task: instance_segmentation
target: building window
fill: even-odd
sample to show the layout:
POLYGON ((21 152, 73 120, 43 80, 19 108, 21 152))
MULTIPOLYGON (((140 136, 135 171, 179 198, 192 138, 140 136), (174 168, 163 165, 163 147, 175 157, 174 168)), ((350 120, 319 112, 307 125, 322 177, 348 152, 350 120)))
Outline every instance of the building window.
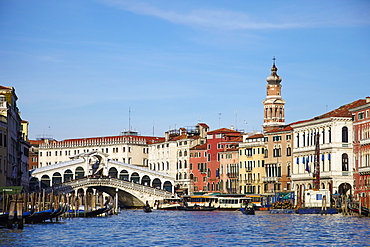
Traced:
POLYGON ((299 147, 299 134, 297 134, 297 147, 299 147))
POLYGON ((281 157, 281 149, 280 148, 277 148, 273 149, 273 157, 281 157))
POLYGON ((281 136, 273 136, 273 140, 274 142, 281 141, 281 136))
POLYGON ((358 113, 358 120, 360 120, 364 119, 364 112, 360 112, 362 113, 358 113))
POLYGON ((291 156, 291 147, 288 147, 287 150, 287 156, 291 156))
POLYGON ((342 171, 346 171, 350 170, 348 168, 348 156, 345 152, 343 155, 342 153, 342 171))
POLYGON ((347 127, 343 127, 342 130, 342 142, 344 143, 348 143, 348 129, 347 127))

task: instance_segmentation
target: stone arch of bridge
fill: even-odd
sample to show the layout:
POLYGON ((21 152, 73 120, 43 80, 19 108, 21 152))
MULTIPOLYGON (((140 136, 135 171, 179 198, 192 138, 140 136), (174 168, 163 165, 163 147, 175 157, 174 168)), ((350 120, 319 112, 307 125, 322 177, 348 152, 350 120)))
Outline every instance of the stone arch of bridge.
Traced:
MULTIPOLYGON (((92 193, 97 193, 104 192, 117 199, 120 208, 124 208, 139 207, 143 206, 147 200, 152 207, 156 200, 162 200, 166 198, 170 198, 174 196, 174 194, 167 191, 157 189, 126 181, 121 180, 113 178, 82 178, 84 179, 68 182, 63 184, 53 189, 54 193, 59 194, 73 193, 77 195, 78 194, 83 194, 90 190, 96 190, 92 193)), ((171 187, 172 185, 170 181, 165 181, 164 184, 171 187)))
POLYGON ((109 159, 107 154, 101 153, 97 151, 91 151, 93 152, 82 154, 72 157, 70 161, 63 162, 35 169, 31 175, 39 181, 39 187, 42 183, 44 187, 53 186, 57 186, 58 184, 80 179, 87 177, 93 177, 98 176, 115 178, 146 186, 169 191, 173 192, 174 179, 167 174, 156 171, 153 171, 139 166, 123 163, 109 159), (171 184, 171 189, 169 184, 171 184))

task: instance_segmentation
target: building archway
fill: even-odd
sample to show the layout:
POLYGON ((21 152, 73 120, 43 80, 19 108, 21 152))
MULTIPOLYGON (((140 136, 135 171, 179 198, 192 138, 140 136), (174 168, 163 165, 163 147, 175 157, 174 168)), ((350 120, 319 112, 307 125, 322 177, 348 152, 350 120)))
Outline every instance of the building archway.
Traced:
POLYGON ((339 185, 338 189, 338 193, 341 195, 345 195, 349 192, 351 192, 352 186, 348 183, 343 183, 339 185))
POLYGON ((73 180, 73 172, 69 169, 67 169, 64 173, 64 182, 68 182, 72 180, 73 180))
POLYGON ((163 190, 165 190, 171 193, 172 193, 172 186, 171 182, 167 181, 163 184, 163 190))
POLYGON ((60 173, 59 172, 55 172, 53 175, 52 180, 52 185, 57 185, 62 184, 62 177, 60 173))
POLYGON ((131 182, 138 183, 139 183, 140 178, 138 173, 135 172, 131 174, 131 182))
POLYGON ((144 175, 141 180, 141 185, 147 186, 151 186, 150 185, 151 180, 149 176, 145 175, 144 175))
POLYGON ((47 188, 50 187, 50 177, 47 175, 43 175, 41 178, 41 189, 47 188))
POLYGON ((85 172, 83 168, 81 167, 77 167, 75 171, 75 179, 79 179, 84 177, 85 176, 85 172))
POLYGON ((152 185, 154 188, 161 189, 161 186, 162 184, 160 180, 161 179, 155 178, 153 181, 152 185))
POLYGON ((114 178, 118 178, 118 172, 116 168, 115 167, 111 167, 109 170, 108 175, 109 177, 114 178))
POLYGON ((119 178, 120 180, 129 181, 129 174, 127 170, 122 170, 119 175, 119 178))

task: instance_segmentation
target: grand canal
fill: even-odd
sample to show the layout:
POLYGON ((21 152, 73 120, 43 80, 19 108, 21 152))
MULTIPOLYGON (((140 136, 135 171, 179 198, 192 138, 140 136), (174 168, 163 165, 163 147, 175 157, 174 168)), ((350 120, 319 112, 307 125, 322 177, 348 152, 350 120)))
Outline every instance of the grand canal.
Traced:
POLYGON ((370 218, 361 218, 352 216, 334 215, 280 215, 258 212, 255 216, 243 215, 240 211, 232 212, 219 211, 207 212, 157 211, 150 213, 145 213, 141 210, 122 210, 119 215, 109 217, 64 219, 55 223, 47 223, 28 225, 22 230, 10 230, 6 228, 0 228, 0 246, 146 246, 370 246, 370 218))

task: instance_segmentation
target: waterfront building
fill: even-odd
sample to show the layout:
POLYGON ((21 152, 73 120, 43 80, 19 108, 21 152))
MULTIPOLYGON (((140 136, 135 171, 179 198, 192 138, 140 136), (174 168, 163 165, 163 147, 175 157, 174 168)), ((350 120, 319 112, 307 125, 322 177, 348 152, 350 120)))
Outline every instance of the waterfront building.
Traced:
POLYGON ((238 144, 231 144, 228 148, 224 148, 224 151, 220 151, 220 192, 222 193, 237 194, 239 191, 239 159, 238 144))
POLYGON ((207 174, 206 181, 207 179, 206 190, 208 192, 220 192, 220 164, 221 152, 232 147, 234 147, 239 144, 242 140, 242 136, 241 132, 226 128, 222 128, 217 130, 211 131, 207 133, 207 174))
POLYGON ((190 195, 194 192, 200 192, 207 191, 207 145, 205 142, 204 144, 200 144, 195 146, 190 149, 190 161, 189 159, 190 164, 189 168, 191 185, 190 195))
POLYGON ((43 140, 29 140, 30 145, 29 154, 29 170, 32 170, 38 168, 39 160, 39 145, 43 143, 45 141, 43 140))
POLYGON ((365 104, 367 100, 357 100, 315 118, 308 120, 297 122, 290 126, 294 128, 293 166, 291 179, 292 179, 294 190, 298 198, 297 203, 303 203, 302 198, 303 192, 307 189, 313 188, 313 177, 315 170, 316 137, 319 136, 319 147, 320 187, 322 189, 329 189, 331 194, 338 193, 342 195, 350 194, 353 190, 353 170, 355 167, 353 160, 353 135, 352 114, 349 109, 358 107, 365 104))
POLYGON ((272 193, 273 192, 290 192, 290 176, 292 157, 292 128, 288 125, 285 124, 285 102, 282 98, 281 85, 282 78, 277 73, 277 68, 275 64, 275 59, 274 57, 270 75, 265 79, 268 83, 266 87, 266 98, 263 102, 264 108, 264 121, 263 126, 265 138, 265 150, 264 154, 265 162, 265 177, 261 178, 264 184, 264 192, 272 193))
POLYGON ((354 197, 359 202, 361 197, 361 202, 363 206, 370 208, 370 97, 366 97, 366 104, 353 108, 349 109, 352 115, 353 125, 353 133, 354 141, 353 139, 354 165, 354 197))
POLYGON ((163 141, 163 137, 140 136, 135 132, 131 131, 118 136, 99 137, 68 139, 60 141, 45 139, 39 144, 38 151, 38 168, 62 162, 69 161, 73 156, 94 151, 99 151, 108 155, 112 160, 120 162, 144 167, 148 167, 148 155, 149 149, 147 145, 163 141))
POLYGON ((177 193, 189 194, 193 189, 193 185, 190 175, 190 149, 195 146, 205 143, 206 136, 209 129, 208 124, 200 123, 193 127, 186 127, 167 131, 165 134, 165 139, 160 142, 150 145, 149 146, 149 169, 160 171, 168 174, 175 179, 175 184, 177 193))
POLYGON ((290 125, 286 125, 275 128, 264 133, 265 149, 264 155, 265 161, 265 170, 266 174, 264 178, 262 179, 264 184, 264 192, 269 193, 277 193, 275 192, 283 193, 287 193, 291 191, 291 175, 293 158, 292 154, 293 144, 293 130, 290 125))
POLYGON ((261 133, 255 133, 253 134, 247 134, 243 135, 243 142, 239 144, 239 192, 243 194, 253 194, 257 193, 260 194, 264 193, 264 186, 263 179, 266 175, 264 161, 265 156, 264 154, 265 150, 264 135, 261 133))
POLYGON ((13 87, 0 86, 0 186, 23 186, 26 191, 28 191, 28 149, 29 147, 27 142, 28 138, 28 124, 26 121, 22 121, 19 110, 17 106, 17 102, 18 98, 13 87))

